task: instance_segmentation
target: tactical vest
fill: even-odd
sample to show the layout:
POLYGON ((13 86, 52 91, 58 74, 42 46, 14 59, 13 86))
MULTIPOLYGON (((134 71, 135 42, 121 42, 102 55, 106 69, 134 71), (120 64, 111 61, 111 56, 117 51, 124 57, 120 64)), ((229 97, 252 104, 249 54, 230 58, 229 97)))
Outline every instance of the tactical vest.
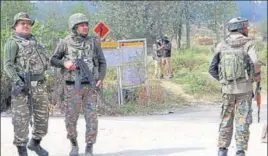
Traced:
MULTIPOLYGON (((97 52, 95 48, 95 44, 96 44, 94 40, 88 39, 80 43, 76 42, 74 42, 71 36, 67 36, 69 37, 66 37, 65 42, 67 45, 67 49, 68 49, 65 55, 64 61, 67 60, 71 60, 80 59, 82 58, 92 72, 93 75, 96 80, 97 80, 99 75, 98 68, 99 68, 98 57, 97 52)), ((78 75, 78 71, 76 70, 68 70, 64 69, 64 80, 73 81, 75 81, 78 75)), ((84 77, 82 81, 87 81, 86 77, 85 79, 84 77)))
POLYGON ((44 73, 48 66, 49 61, 48 63, 49 57, 48 59, 48 54, 45 54, 45 50, 43 46, 32 36, 29 40, 15 36, 11 36, 13 37, 11 39, 15 41, 18 46, 19 49, 17 54, 16 57, 17 70, 22 70, 32 72, 33 75, 39 75, 44 73))
POLYGON ((252 90, 252 85, 254 74, 254 65, 250 62, 250 58, 248 54, 247 49, 245 45, 246 43, 246 39, 243 41, 241 38, 241 44, 235 45, 230 45, 225 42, 223 44, 220 51, 220 55, 219 72, 220 83, 222 84, 222 91, 225 93, 233 93, 235 94, 240 93, 244 93, 252 90))
POLYGON ((231 45, 225 44, 226 45, 222 47, 220 58, 220 70, 219 75, 220 79, 220 83, 224 84, 228 84, 229 81, 234 81, 236 84, 236 81, 240 81, 249 80, 249 78, 252 78, 253 74, 252 68, 251 68, 249 63, 247 59, 247 52, 244 51, 244 46, 234 47, 229 46, 231 45))
POLYGON ((157 43, 155 43, 156 47, 155 48, 157 49, 154 49, 156 53, 156 57, 162 57, 163 55, 163 50, 156 50, 159 49, 161 46, 157 43))

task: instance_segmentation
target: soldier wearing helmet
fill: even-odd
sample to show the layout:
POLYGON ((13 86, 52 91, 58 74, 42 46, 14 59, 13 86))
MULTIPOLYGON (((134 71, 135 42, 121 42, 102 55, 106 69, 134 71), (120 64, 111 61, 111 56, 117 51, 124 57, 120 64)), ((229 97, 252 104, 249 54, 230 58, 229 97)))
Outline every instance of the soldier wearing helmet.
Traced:
POLYGON ((155 77, 158 79, 163 79, 163 66, 162 62, 163 56, 163 51, 164 45, 162 43, 162 38, 163 37, 159 36, 156 38, 156 42, 157 43, 153 44, 153 58, 155 65, 155 77))
POLYGON ((51 59, 51 65, 60 68, 63 75, 65 100, 64 104, 66 109, 65 112, 65 121, 67 132, 67 138, 70 140, 72 147, 70 154, 70 156, 78 156, 78 151, 77 132, 76 127, 79 116, 80 109, 82 107, 86 122, 86 131, 85 140, 86 144, 85 155, 88 156, 93 156, 93 145, 96 141, 98 131, 97 108, 97 95, 95 91, 89 86, 90 82, 86 79, 82 79, 79 83, 80 88, 76 88, 75 85, 79 76, 79 71, 74 63, 75 59, 82 59, 87 65, 90 70, 93 74, 94 78, 97 82, 96 87, 102 87, 103 82, 106 72, 106 61, 103 54, 100 44, 95 38, 93 39, 88 36, 89 28, 88 26, 89 22, 88 18, 82 13, 75 13, 69 17, 68 23, 72 33, 63 40, 58 44, 51 59), (76 94, 78 90, 80 94, 76 94))
POLYGON ((218 156, 227 156, 228 148, 231 142, 233 130, 233 122, 235 119, 235 134, 237 151, 235 156, 245 156, 245 152, 248 148, 249 134, 249 128, 252 122, 252 107, 253 81, 257 82, 260 81, 260 76, 259 72, 260 68, 258 58, 255 49, 255 45, 252 38, 248 36, 248 20, 244 18, 239 17, 231 19, 228 23, 228 30, 230 33, 226 39, 217 45, 214 54, 214 56, 210 65, 209 74, 221 83, 222 89, 222 94, 223 102, 221 116, 221 121, 219 129, 218 148, 219 146, 218 156))
POLYGON ((49 56, 43 45, 41 45, 31 33, 32 26, 34 25, 34 20, 31 19, 27 13, 21 12, 14 16, 14 22, 11 27, 15 31, 8 40, 5 46, 4 56, 4 70, 12 82, 12 89, 11 93, 12 101, 11 107, 12 111, 12 121, 14 128, 14 139, 13 144, 17 146, 18 150, 19 156, 28 156, 26 146, 28 142, 29 122, 31 123, 32 113, 34 121, 32 134, 32 138, 27 147, 38 155, 41 156, 47 156, 48 152, 40 146, 41 139, 47 134, 49 113, 48 107, 49 103, 47 91, 44 82, 44 74, 49 64, 49 56), (29 75, 28 80, 23 76, 29 75), (26 87, 26 83, 32 85, 26 87))
POLYGON ((167 36, 164 36, 163 39, 163 43, 164 47, 163 52, 163 64, 166 65, 168 76, 169 79, 174 77, 173 76, 171 61, 171 48, 172 46, 170 41, 169 41, 167 36))

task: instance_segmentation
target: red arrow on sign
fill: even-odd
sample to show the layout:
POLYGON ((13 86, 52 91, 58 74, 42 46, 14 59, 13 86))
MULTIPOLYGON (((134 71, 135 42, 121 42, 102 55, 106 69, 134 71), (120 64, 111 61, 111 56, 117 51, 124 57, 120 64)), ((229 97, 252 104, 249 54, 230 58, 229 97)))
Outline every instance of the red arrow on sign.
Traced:
POLYGON ((110 30, 108 26, 102 22, 100 22, 95 26, 94 31, 97 36, 98 34, 101 39, 105 38, 108 34, 110 30))

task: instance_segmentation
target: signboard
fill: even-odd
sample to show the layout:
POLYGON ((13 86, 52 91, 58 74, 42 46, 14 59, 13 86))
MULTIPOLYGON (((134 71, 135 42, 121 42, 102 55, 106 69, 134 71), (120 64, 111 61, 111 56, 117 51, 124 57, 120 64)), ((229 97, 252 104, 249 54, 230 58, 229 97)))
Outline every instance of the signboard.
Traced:
POLYGON ((123 67, 123 85, 128 85, 126 86, 133 85, 139 85, 144 83, 145 81, 145 71, 144 67, 142 68, 143 67, 133 66, 129 66, 127 67, 123 67))
POLYGON ((101 48, 114 48, 118 47, 118 42, 101 42, 101 48))
POLYGON ((106 60, 107 66, 117 66, 121 65, 121 50, 119 49, 103 49, 103 53, 106 60))
POLYGON ((95 26, 94 31, 96 34, 97 35, 102 39, 104 39, 108 34, 110 30, 108 26, 102 22, 100 22, 95 26))
POLYGON ((125 42, 119 44, 121 45, 119 46, 123 47, 124 45, 124 47, 129 46, 133 47, 138 46, 142 46, 140 47, 144 46, 144 42, 127 42, 123 43, 125 42))
MULTIPOLYGON (((145 85, 146 87, 147 96, 149 96, 149 86, 147 66, 147 43, 145 38, 141 39, 135 39, 119 40, 116 42, 101 42, 101 45, 106 62, 108 67, 117 67, 117 73, 118 95, 118 101, 119 105, 124 104, 123 89, 136 87, 140 87, 141 85, 145 85)), ((100 24, 94 29, 95 33, 102 34, 100 35, 103 39, 109 31, 104 31, 100 32, 100 27, 104 28, 104 25, 100 24)))
POLYGON ((123 62, 121 63, 125 63, 138 62, 144 61, 144 48, 142 47, 121 47, 123 56, 122 55, 122 60, 123 62))

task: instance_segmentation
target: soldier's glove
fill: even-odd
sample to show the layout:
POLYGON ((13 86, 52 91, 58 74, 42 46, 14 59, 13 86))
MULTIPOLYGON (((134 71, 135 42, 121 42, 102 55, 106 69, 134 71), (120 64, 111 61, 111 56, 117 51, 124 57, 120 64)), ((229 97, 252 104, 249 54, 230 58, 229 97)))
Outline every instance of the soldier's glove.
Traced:
POLYGON ((17 96, 19 93, 24 92, 26 93, 27 90, 26 89, 24 82, 20 80, 19 80, 13 85, 12 89, 11 94, 15 96, 17 96))

